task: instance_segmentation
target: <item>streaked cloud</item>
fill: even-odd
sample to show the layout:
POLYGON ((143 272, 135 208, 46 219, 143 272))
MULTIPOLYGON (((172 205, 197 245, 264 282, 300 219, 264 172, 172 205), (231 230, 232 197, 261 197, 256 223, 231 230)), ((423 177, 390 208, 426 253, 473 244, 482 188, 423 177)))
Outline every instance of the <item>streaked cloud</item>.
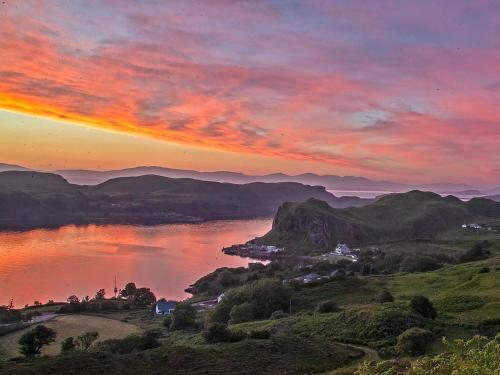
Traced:
POLYGON ((256 154, 288 160, 292 171, 293 164, 304 160, 322 164, 333 173, 358 174, 381 178, 414 179, 418 175, 427 180, 463 180, 464 175, 473 176, 482 182, 499 182, 500 113, 497 108, 500 98, 498 86, 500 52, 500 6, 495 1, 415 2, 386 1, 378 2, 344 1, 213 1, 209 6, 202 2, 137 2, 113 0, 106 2, 93 1, 51 2, 43 6, 38 2, 6 2, 0 9, 0 108, 41 116, 71 120, 92 126, 139 134, 184 145, 205 147, 242 154, 256 154))

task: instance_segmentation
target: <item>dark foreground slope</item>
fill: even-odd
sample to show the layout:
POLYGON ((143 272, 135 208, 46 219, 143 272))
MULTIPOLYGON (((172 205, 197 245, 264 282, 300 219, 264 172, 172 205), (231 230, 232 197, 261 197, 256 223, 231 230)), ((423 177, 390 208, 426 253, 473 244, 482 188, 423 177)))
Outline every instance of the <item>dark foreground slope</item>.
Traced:
POLYGON ((435 193, 416 191, 405 193, 388 195, 364 207, 340 209, 333 208, 325 202, 315 199, 311 199, 303 203, 285 203, 279 208, 274 220, 272 230, 259 240, 263 242, 276 244, 297 249, 332 249, 339 241, 355 245, 378 243, 389 241, 421 239, 428 239, 443 231, 453 228, 457 228, 462 224, 468 222, 500 219, 500 204, 487 199, 477 198, 464 202, 452 196, 442 197, 435 193))
POLYGON ((368 201, 357 198, 337 198, 319 186, 311 186, 294 183, 256 183, 241 185, 185 179, 175 179, 152 175, 114 179, 95 186, 83 186, 70 184, 61 176, 47 173, 11 171, 0 173, 0 230, 18 230, 39 227, 59 226, 64 224, 113 223, 152 224, 175 222, 193 222, 207 220, 245 218, 273 215, 278 207, 285 201, 304 201, 310 198, 321 199, 336 207, 364 204, 368 201))

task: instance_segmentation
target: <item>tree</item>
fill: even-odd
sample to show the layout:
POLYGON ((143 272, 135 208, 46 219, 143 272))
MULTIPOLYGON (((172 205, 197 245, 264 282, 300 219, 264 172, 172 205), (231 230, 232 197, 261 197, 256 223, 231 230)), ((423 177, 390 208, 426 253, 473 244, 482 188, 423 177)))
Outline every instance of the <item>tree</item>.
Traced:
POLYGON ((36 300, 34 302, 34 306, 41 306, 42 304, 40 301, 36 300))
POLYGON ((138 306, 147 306, 152 304, 156 302, 156 299, 155 295, 151 292, 149 288, 141 288, 137 289, 134 295, 134 303, 138 306))
POLYGON ((106 294, 105 289, 99 289, 96 294, 95 297, 97 299, 104 299, 105 295, 106 294))
POLYGON ((376 298, 376 302, 381 303, 393 302, 394 300, 394 298, 390 292, 386 290, 383 290, 376 298))
POLYGON ((32 358, 40 354, 42 347, 51 343, 55 341, 55 338, 57 334, 54 330, 43 325, 39 325, 22 335, 19 340, 19 351, 28 358, 32 358))
POLYGON ((413 311, 417 313, 426 318, 435 319, 437 315, 436 311, 429 299, 424 296, 414 296, 410 302, 410 306, 413 311))
POLYGON ((131 297, 135 295, 137 291, 137 288, 135 284, 136 283, 130 282, 125 285, 125 288, 120 291, 120 295, 125 298, 131 297))
POLYGON ((71 296, 67 298, 67 302, 71 304, 79 304, 80 302, 79 298, 75 295, 71 295, 71 296))
POLYGON ((238 305, 233 306, 230 312, 230 324, 236 324, 251 321, 254 319, 254 315, 255 307, 253 304, 246 302, 238 305))
POLYGON ((67 337, 61 344, 61 353, 66 353, 72 351, 73 351, 76 349, 76 345, 75 341, 73 337, 67 337))
POLYGON ((397 343, 397 347, 400 353, 409 355, 413 356, 420 355, 424 354, 428 345, 433 339, 433 335, 430 331, 420 328, 416 327, 412 327, 404 332, 398 336, 397 343))
POLYGON ((88 351, 88 350, 97 339, 99 337, 99 333, 94 331, 89 331, 81 335, 76 338, 76 346, 79 350, 84 351, 88 351))
POLYGON ((172 330, 187 328, 194 325, 196 318, 197 313, 195 309, 191 304, 187 303, 178 303, 175 309, 172 313, 172 321, 170 327, 172 330))

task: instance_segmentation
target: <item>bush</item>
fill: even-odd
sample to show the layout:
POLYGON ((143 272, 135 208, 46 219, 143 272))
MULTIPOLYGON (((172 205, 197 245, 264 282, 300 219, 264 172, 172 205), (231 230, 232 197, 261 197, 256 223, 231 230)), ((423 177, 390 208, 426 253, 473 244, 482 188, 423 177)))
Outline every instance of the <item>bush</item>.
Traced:
POLYGON ((73 351, 76 349, 76 345, 75 341, 73 337, 67 337, 61 344, 61 353, 65 353, 73 351))
POLYGON ((441 268, 442 264, 438 262, 435 258, 428 256, 415 257, 413 256, 408 256, 403 259, 400 266, 400 272, 425 272, 435 270, 441 268))
POLYGON ((383 290, 376 298, 376 302, 381 303, 393 302, 394 300, 394 298, 390 292, 386 290, 383 290))
POLYGON ((405 354, 413 356, 425 354, 428 345, 433 339, 433 334, 429 331, 418 327, 414 327, 407 330, 398 336, 397 342, 397 346, 398 350, 401 354, 405 354))
POLYGON ((282 319, 288 316, 289 315, 282 310, 277 310, 272 313, 269 319, 274 320, 282 319))
POLYGON ((489 243, 485 242, 481 243, 476 243, 474 246, 461 256, 459 258, 459 262, 462 263, 475 261, 485 259, 489 253, 490 252, 486 249, 489 245, 489 243))
POLYGON ((269 339, 271 335, 271 332, 268 330, 262 329, 264 330, 258 330, 250 331, 247 336, 252 339, 269 339))
POLYGON ((246 302, 245 303, 233 306, 230 312, 230 324, 236 324, 251 321, 254 319, 254 312, 255 308, 253 304, 246 302))
POLYGON ((162 323, 165 327, 170 328, 170 327, 172 323, 172 316, 170 315, 166 315, 165 318, 164 318, 162 323))
POLYGON ((220 342, 228 342, 239 341, 234 339, 237 337, 229 330, 226 324, 216 322, 214 323, 210 323, 204 331, 203 336, 207 342, 213 343, 220 342))
POLYGON ((192 326, 195 324, 196 318, 197 313, 195 308, 191 304, 187 303, 178 303, 171 315, 172 317, 170 328, 174 330, 187 328, 192 326))
POLYGON ((161 346, 161 345, 157 339, 157 334, 147 331, 142 335, 130 335, 122 339, 109 339, 98 343, 97 348, 102 351, 107 351, 116 354, 127 354, 138 351, 142 351, 155 348, 161 346))
POLYGON ((479 269, 478 273, 486 273, 490 272, 490 268, 488 267, 483 267, 479 269))
POLYGON ((413 311, 417 313, 426 318, 435 319, 437 315, 437 313, 434 307, 430 301, 426 297, 422 296, 414 296, 410 302, 410 306, 413 311))
POLYGON ((318 304, 316 311, 319 313, 330 313, 339 311, 339 308, 335 301, 331 300, 326 300, 328 301, 324 301, 318 304))

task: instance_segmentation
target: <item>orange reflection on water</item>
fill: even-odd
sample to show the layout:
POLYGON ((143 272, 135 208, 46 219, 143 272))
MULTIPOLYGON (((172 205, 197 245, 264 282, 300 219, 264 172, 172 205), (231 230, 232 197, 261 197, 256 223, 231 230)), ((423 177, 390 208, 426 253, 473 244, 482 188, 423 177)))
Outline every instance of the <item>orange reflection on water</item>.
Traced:
POLYGON ((246 266, 250 260, 225 255, 220 251, 223 246, 244 242, 268 231, 271 226, 271 220, 254 220, 221 221, 198 224, 143 227, 119 225, 101 226, 67 226, 57 229, 43 229, 24 232, 0 232, 0 304, 7 304, 12 297, 16 306, 31 304, 35 300, 45 302, 49 300, 64 301, 70 294, 93 296, 98 289, 103 288, 111 295, 116 274, 119 288, 131 280, 138 285, 150 287, 158 297, 180 299, 188 296, 183 290, 200 277, 219 267, 231 267, 246 266))

